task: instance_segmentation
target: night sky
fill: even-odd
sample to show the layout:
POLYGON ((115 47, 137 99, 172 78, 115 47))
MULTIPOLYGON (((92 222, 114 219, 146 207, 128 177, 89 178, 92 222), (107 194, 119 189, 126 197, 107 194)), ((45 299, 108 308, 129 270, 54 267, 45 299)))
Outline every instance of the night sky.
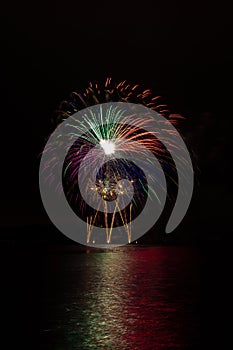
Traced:
POLYGON ((1 93, 2 101, 1 106, 2 124, 1 133, 2 149, 1 160, 2 164, 1 216, 1 226, 17 226, 48 223, 48 219, 40 200, 38 185, 38 174, 39 154, 49 131, 51 115, 60 102, 74 90, 79 91, 86 87, 90 81, 103 81, 110 75, 116 81, 127 79, 133 83, 138 83, 163 96, 173 112, 182 113, 187 119, 182 128, 188 146, 193 152, 198 166, 197 177, 199 184, 195 191, 193 207, 188 213, 188 221, 200 227, 208 228, 214 216, 216 221, 212 227, 226 226, 223 235, 228 233, 229 200, 226 179, 229 172, 229 146, 231 118, 230 94, 231 78, 231 54, 230 25, 231 15, 230 0, 214 4, 210 1, 190 3, 182 1, 145 2, 138 4, 134 2, 118 2, 114 4, 104 1, 97 3, 71 1, 65 2, 50 2, 43 3, 10 2, 4 5, 1 21, 3 25, 1 48, 1 93))
MULTIPOLYGON (((162 95, 173 113, 182 113, 187 119, 182 123, 181 130, 194 159, 196 178, 193 200, 186 216, 171 238, 173 244, 195 242, 200 249, 200 271, 201 292, 200 313, 203 317, 202 326, 203 348, 227 348, 222 342, 226 334, 225 312, 229 309, 227 296, 229 275, 227 271, 228 261, 227 245, 232 231, 230 220, 232 213, 231 180, 232 100, 232 44, 231 31, 232 13, 231 2, 226 0, 215 2, 208 0, 191 2, 187 1, 119 1, 115 2, 103 1, 13 1, 2 3, 0 12, 1 34, 1 139, 1 173, 0 222, 1 253, 3 272, 2 286, 6 286, 5 295, 1 299, 6 307, 4 322, 8 329, 7 340, 15 340, 15 347, 0 346, 4 349, 15 349, 20 346, 20 339, 25 349, 25 340, 30 335, 34 344, 32 348, 36 349, 37 337, 34 333, 40 321, 38 314, 45 305, 43 299, 44 289, 53 284, 53 274, 47 273, 48 259, 44 245, 38 244, 40 237, 49 241, 50 231, 41 230, 41 225, 47 226, 50 222, 41 202, 38 182, 39 156, 51 127, 50 118, 60 102, 68 97, 70 92, 83 90, 90 81, 103 81, 110 75, 116 81, 126 80, 150 89, 156 94, 162 95)), ((55 240, 66 237, 56 231, 55 240)), ((180 284, 188 283, 188 278, 180 284)))

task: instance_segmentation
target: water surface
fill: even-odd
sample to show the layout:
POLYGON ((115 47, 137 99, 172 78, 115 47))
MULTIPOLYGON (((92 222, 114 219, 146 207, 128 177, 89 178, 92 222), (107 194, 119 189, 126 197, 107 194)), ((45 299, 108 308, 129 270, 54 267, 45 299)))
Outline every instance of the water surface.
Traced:
POLYGON ((199 280, 196 255, 194 249, 189 247, 139 247, 131 249, 122 248, 112 252, 98 252, 87 254, 82 254, 67 250, 61 253, 50 253, 47 262, 47 279, 43 293, 44 316, 40 325, 40 348, 45 350, 98 349, 133 349, 137 350, 184 349, 198 349, 200 340, 199 327, 200 323, 198 309, 199 305, 199 280))

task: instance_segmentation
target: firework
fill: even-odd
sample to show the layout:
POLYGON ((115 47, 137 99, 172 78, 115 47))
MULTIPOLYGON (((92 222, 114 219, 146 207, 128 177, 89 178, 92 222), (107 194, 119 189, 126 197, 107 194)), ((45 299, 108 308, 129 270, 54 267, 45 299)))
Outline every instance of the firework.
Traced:
POLYGON ((47 143, 44 151, 47 155, 42 171, 44 178, 48 184, 55 187, 57 192, 64 191, 67 201, 74 212, 86 222, 86 243, 90 244, 94 227, 103 227, 105 231, 106 243, 111 242, 114 229, 123 227, 129 243, 132 238, 132 222, 143 210, 149 197, 154 206, 160 211, 160 206, 164 205, 166 186, 164 179, 164 173, 172 182, 177 183, 176 167, 170 153, 161 141, 161 134, 158 130, 163 130, 163 138, 169 149, 181 153, 179 157, 180 169, 185 173, 186 163, 182 157, 182 150, 176 141, 170 142, 170 136, 175 133, 171 125, 177 125, 182 116, 171 114, 166 104, 161 103, 161 96, 153 97, 151 90, 141 90, 138 85, 131 85, 124 81, 114 85, 109 77, 103 86, 90 83, 84 94, 73 92, 67 101, 62 102, 55 114, 54 121, 58 125, 67 119, 65 132, 58 133, 52 143, 47 143), (137 114, 133 104, 142 105, 157 112, 167 118, 158 119, 159 126, 151 132, 151 126, 154 120, 149 113, 137 114), (58 149, 66 149, 66 156, 62 166, 62 176, 57 176, 56 170, 61 164, 58 149), (130 114, 125 113, 124 105, 127 102, 132 108, 130 114), (87 108, 96 104, 95 112, 87 108), (82 110, 82 118, 77 117, 77 112, 82 110), (115 105, 110 102, 122 102, 122 105, 115 105), (154 157, 160 161, 155 166, 154 157), (106 108, 101 107, 104 102, 106 108))

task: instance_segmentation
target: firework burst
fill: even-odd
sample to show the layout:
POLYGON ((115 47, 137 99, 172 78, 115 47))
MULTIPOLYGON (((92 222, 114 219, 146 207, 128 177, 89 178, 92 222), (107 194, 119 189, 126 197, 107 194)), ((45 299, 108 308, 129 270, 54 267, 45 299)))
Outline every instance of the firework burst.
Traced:
MULTIPOLYGON (((170 149, 179 150, 177 142, 169 143, 169 139, 174 130, 169 126, 177 125, 182 117, 176 114, 171 114, 166 104, 162 104, 160 95, 153 97, 151 90, 141 90, 139 85, 132 85, 124 81, 115 85, 109 77, 103 86, 91 83, 83 93, 72 92, 68 100, 61 103, 55 114, 54 121, 57 126, 67 119, 66 132, 58 133, 54 142, 47 144, 44 151, 48 156, 42 171, 45 180, 59 192, 64 190, 68 202, 74 212, 86 222, 86 243, 90 243, 94 227, 104 227, 106 235, 106 243, 111 243, 113 228, 124 227, 128 242, 132 241, 132 230, 131 223, 142 211, 148 198, 159 208, 163 202, 157 194, 166 191, 163 179, 164 174, 175 183, 177 182, 176 168, 172 157, 160 140, 160 132, 156 129, 152 132, 148 130, 154 121, 149 113, 139 116, 132 106, 132 114, 126 114, 123 107, 110 104, 105 111, 102 107, 102 103, 118 102, 141 105, 155 111, 167 119, 162 119, 163 125, 158 128, 163 130, 168 141, 170 149), (62 177, 56 176, 56 169, 60 164, 58 148, 66 148, 66 156, 62 168, 62 177), (158 158, 161 165, 154 167, 154 157, 158 158), (94 111, 87 108, 96 104, 99 108, 94 111), (76 113, 82 110, 82 118, 77 118, 76 113), (133 160, 137 158, 137 165, 133 160)), ((181 168, 185 173, 185 161, 180 157, 181 168)))

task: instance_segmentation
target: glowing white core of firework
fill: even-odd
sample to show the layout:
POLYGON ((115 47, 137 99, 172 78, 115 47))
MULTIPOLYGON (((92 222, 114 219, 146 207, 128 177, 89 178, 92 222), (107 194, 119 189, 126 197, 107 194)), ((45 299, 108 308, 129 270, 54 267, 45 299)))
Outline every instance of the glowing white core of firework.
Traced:
POLYGON ((111 140, 107 140, 101 139, 103 140, 99 140, 101 141, 99 142, 105 153, 107 155, 113 154, 115 151, 115 145, 113 141, 111 140))

